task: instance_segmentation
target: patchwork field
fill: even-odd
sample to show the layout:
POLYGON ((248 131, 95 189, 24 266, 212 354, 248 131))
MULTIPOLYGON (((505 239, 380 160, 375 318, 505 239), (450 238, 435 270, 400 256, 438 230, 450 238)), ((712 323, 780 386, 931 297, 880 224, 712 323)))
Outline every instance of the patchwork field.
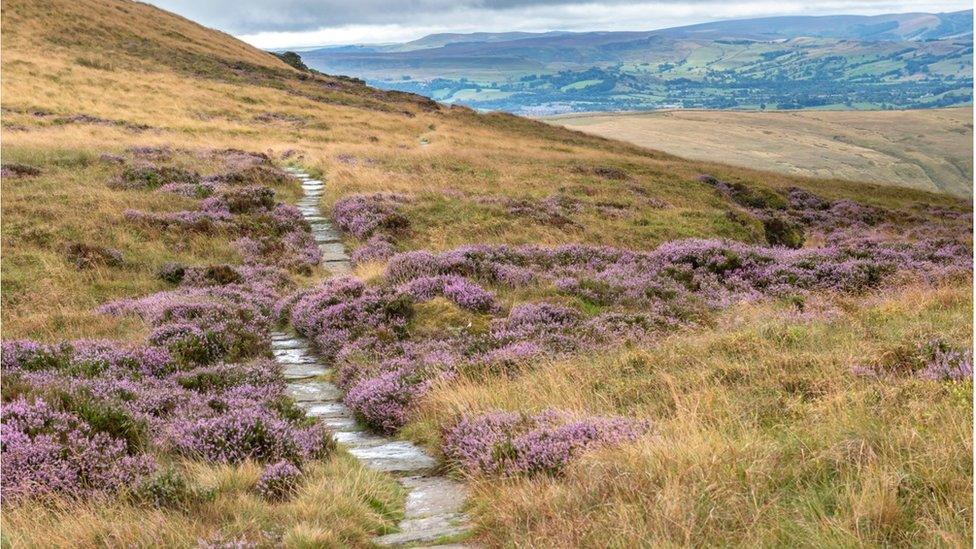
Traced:
POLYGON ((973 166, 973 111, 971 107, 905 111, 813 111, 791 112, 676 111, 637 113, 570 115, 544 118, 548 122, 610 138, 618 139, 691 159, 713 161, 806 177, 832 177, 943 192, 964 197, 972 196, 973 166))
POLYGON ((401 527, 411 500, 396 474, 369 468, 301 396, 287 391, 291 376, 270 343, 300 338, 329 369, 302 377, 351 410, 344 425, 366 439, 418 444, 437 460, 432 471, 467 487, 461 535, 428 541, 489 546, 972 546, 972 210, 968 201, 944 193, 831 178, 810 178, 694 160, 503 113, 481 113, 298 68, 226 36, 145 4, 123 0, 5 0, 2 25, 2 412, 2 543, 3 547, 146 546, 366 547, 401 527), (352 260, 350 276, 329 272, 317 241, 327 221, 352 260), (288 167, 313 175, 318 195, 307 194, 288 167))

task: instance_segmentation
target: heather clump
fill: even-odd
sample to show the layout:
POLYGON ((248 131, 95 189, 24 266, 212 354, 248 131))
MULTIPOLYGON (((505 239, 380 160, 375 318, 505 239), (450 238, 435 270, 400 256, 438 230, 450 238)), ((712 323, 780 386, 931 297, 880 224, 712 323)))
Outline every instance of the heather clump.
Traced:
POLYGON ((9 178, 7 177, 15 178, 34 177, 41 174, 41 170, 34 166, 26 164, 11 162, 13 163, 3 163, 0 167, 0 177, 9 178))
POLYGON ((252 156, 253 153, 245 153, 245 155, 231 155, 226 158, 232 169, 230 171, 206 177, 207 182, 229 186, 253 186, 253 185, 274 187, 286 185, 294 181, 294 177, 284 170, 268 164, 261 158, 252 156))
POLYGON ((416 401, 430 386, 437 378, 449 375, 452 359, 447 359, 447 365, 429 357, 416 357, 415 361, 401 358, 390 361, 380 367, 380 373, 371 377, 365 377, 357 382, 347 382, 348 389, 344 401, 366 425, 377 431, 388 434, 394 433, 406 424, 408 415, 416 401))
POLYGON ((768 210, 785 210, 788 205, 788 200, 775 190, 763 186, 749 185, 739 182, 722 181, 708 175, 699 176, 699 181, 713 186, 719 193, 728 197, 738 204, 745 207, 763 211, 768 210))
POLYGON ((159 267, 156 272, 156 277, 171 284, 179 284, 182 280, 188 267, 178 262, 166 262, 159 267))
POLYGON ((108 186, 113 189, 120 190, 154 190, 168 184, 179 184, 184 185, 200 183, 201 179, 198 173, 171 166, 161 166, 153 164, 139 164, 126 166, 120 174, 109 181, 108 186))
POLYGON ((555 194, 541 200, 517 199, 506 199, 502 201, 508 214, 513 216, 527 218, 539 223, 561 228, 580 226, 570 217, 582 210, 582 205, 578 200, 565 195, 555 194))
POLYGON ((275 502, 287 500, 296 493, 300 485, 302 477, 301 470, 289 461, 282 460, 266 467, 261 476, 256 487, 259 494, 267 500, 275 502))
POLYGON ((168 428, 166 436, 166 445, 179 455, 221 463, 239 463, 246 460, 272 462, 284 459, 297 462, 324 457, 335 447, 331 433, 320 424, 305 426, 292 423, 265 407, 255 406, 232 409, 215 417, 193 418, 173 422, 168 428))
POLYGON ((912 377, 933 381, 961 381, 973 378, 972 349, 961 348, 938 337, 933 337, 898 347, 886 353, 873 363, 858 365, 852 368, 852 374, 869 377, 882 377, 891 376, 912 377))
POLYGON ((236 171, 257 166, 273 167, 270 157, 266 154, 261 152, 254 152, 233 148, 227 148, 223 149, 217 149, 208 151, 210 157, 221 159, 231 170, 236 171))
POLYGON ((366 239, 376 233, 396 234, 405 230, 409 224, 408 220, 399 212, 398 206, 408 201, 406 196, 394 193, 377 193, 370 195, 353 195, 343 198, 336 202, 332 209, 332 218, 337 227, 342 231, 347 232, 360 239, 366 239))
POLYGON ((648 253, 606 247, 571 245, 552 248, 473 245, 443 252, 413 251, 395 255, 386 265, 385 285, 373 286, 351 278, 335 278, 289 302, 291 323, 314 340, 326 358, 336 361, 340 385, 347 390, 346 402, 371 427, 388 433, 404 425, 415 403, 429 388, 432 380, 462 371, 483 370, 513 373, 531 361, 649 338, 699 320, 710 312, 746 300, 783 297, 798 300, 813 292, 857 293, 878 287, 898 273, 933 278, 969 271, 969 248, 952 240, 934 239, 908 244, 864 237, 841 240, 830 246, 795 250, 780 246, 766 247, 728 241, 694 239, 669 242, 648 253), (430 322, 410 322, 416 305, 443 299, 478 317, 479 328, 449 325, 439 330, 421 329, 430 322), (492 289, 545 292, 552 298, 519 302, 504 311, 492 289), (441 361, 429 359, 445 347, 451 356, 441 361))
POLYGON ((455 275, 435 275, 415 279, 401 286, 399 290, 412 297, 417 301, 426 301, 438 296, 442 296, 455 303, 461 308, 477 312, 489 312, 498 309, 494 294, 469 279, 455 275))
POLYGON ((124 216, 128 221, 163 230, 180 230, 207 233, 225 231, 240 235, 235 244, 248 265, 269 264, 307 274, 321 261, 322 253, 311 234, 309 226, 296 207, 274 201, 274 189, 257 185, 231 187, 221 184, 213 188, 200 203, 199 210, 164 213, 150 213, 127 209, 124 216))
POLYGON ((165 192, 195 199, 204 199, 212 196, 215 191, 215 186, 212 182, 202 182, 196 183, 169 183, 162 185, 158 188, 158 192, 165 192))
POLYGON ((368 239, 364 245, 357 248, 351 254, 350 259, 353 264, 362 264, 374 261, 386 261, 396 253, 395 246, 390 236, 383 234, 375 234, 368 239))
POLYGON ((650 252, 639 252, 603 247, 570 245, 553 248, 493 246, 469 246, 438 254, 426 252, 409 252, 392 257, 386 269, 386 278, 401 285, 425 277, 450 275, 463 276, 490 284, 522 285, 547 281, 564 293, 603 305, 645 306, 698 301, 719 307, 731 300, 814 290, 859 291, 876 286, 886 277, 901 270, 931 277, 968 270, 969 247, 951 240, 935 239, 910 244, 855 237, 826 247, 795 250, 757 246, 727 241, 693 239, 669 242, 650 252))
POLYGON ((132 495, 135 501, 148 506, 186 511, 193 505, 208 498, 208 491, 192 485, 185 476, 173 467, 169 467, 157 473, 138 482, 132 491, 132 495))
POLYGON ((50 344, 44 344, 27 340, 3 341, 0 365, 5 373, 16 373, 54 371, 70 372, 75 375, 90 377, 104 375, 115 377, 142 376, 157 376, 172 372, 172 358, 169 353, 162 349, 146 347, 125 347, 109 341, 91 340, 50 344))
POLYGON ((393 342, 406 337, 406 325, 413 312, 410 297, 385 288, 368 286, 357 279, 349 277, 335 277, 304 293, 292 306, 290 318, 293 325, 299 332, 313 339, 321 353, 327 358, 334 358, 347 347, 367 336, 370 341, 393 342))
MULTIPOLYGON (((827 200, 809 191, 795 187, 787 189, 785 196, 779 192, 763 187, 741 183, 721 181, 711 176, 701 176, 700 180, 715 187, 719 192, 744 208, 763 223, 767 242, 772 245, 798 248, 802 246, 807 232, 833 237, 841 233, 848 237, 869 228, 886 228, 892 238, 900 236, 906 228, 932 233, 937 227, 931 221, 934 216, 920 217, 906 212, 894 212, 849 199, 827 200)), ((964 215, 954 212, 949 217, 954 221, 964 221, 964 215)), ((936 231, 943 236, 947 235, 947 230, 936 231)))
POLYGON ((177 229, 208 234, 212 234, 220 230, 229 228, 232 218, 228 211, 183 211, 167 213, 151 213, 132 209, 128 209, 123 214, 124 219, 133 223, 162 230, 177 229))
POLYGON ((149 338, 151 344, 168 349, 181 360, 191 363, 208 364, 222 359, 239 360, 268 353, 267 337, 271 324, 271 313, 274 302, 273 289, 265 287, 262 292, 251 292, 240 284, 194 288, 185 288, 153 294, 143 298, 121 300, 104 305, 100 310, 109 314, 135 314, 147 321, 152 328, 149 338))
MULTIPOLYGON (((240 272, 231 265, 223 264, 217 264, 213 265, 188 267, 182 269, 182 273, 179 276, 179 280, 183 285, 190 286, 200 286, 223 285, 238 283, 242 282, 243 278, 240 272)), ((176 272, 171 273, 175 278, 176 272)))
POLYGON ((113 493, 155 470, 155 460, 146 453, 130 453, 124 441, 110 436, 106 433, 93 431, 89 425, 75 415, 57 410, 42 400, 17 399, 6 403, 0 411, 0 423, 2 427, 2 484, 5 500, 16 500, 20 498, 54 496, 85 497, 100 493, 113 493))
POLYGON ((154 469, 149 452, 170 452, 190 458, 223 463, 237 463, 246 459, 267 462, 287 459, 297 463, 326 456, 335 447, 329 430, 297 413, 285 394, 285 385, 278 364, 266 360, 198 365, 183 361, 179 353, 169 353, 157 347, 126 347, 108 342, 86 341, 56 344, 16 341, 3 344, 4 400, 2 463, 5 492, 9 482, 13 492, 29 497, 52 493, 81 496, 127 487, 153 501, 181 497, 171 479, 142 479, 154 469))
POLYGON ((497 475, 506 476, 524 474, 529 475, 540 474, 559 475, 569 463, 588 450, 634 441, 648 430, 647 424, 622 418, 596 417, 577 418, 551 410, 532 416, 507 412, 497 412, 463 417, 444 434, 443 450, 447 460, 471 475, 497 475))
POLYGON ((212 196, 204 200, 201 205, 201 209, 205 211, 227 211, 233 214, 245 214, 269 211, 276 206, 274 190, 268 187, 256 185, 249 185, 240 187, 226 188, 221 188, 212 196))

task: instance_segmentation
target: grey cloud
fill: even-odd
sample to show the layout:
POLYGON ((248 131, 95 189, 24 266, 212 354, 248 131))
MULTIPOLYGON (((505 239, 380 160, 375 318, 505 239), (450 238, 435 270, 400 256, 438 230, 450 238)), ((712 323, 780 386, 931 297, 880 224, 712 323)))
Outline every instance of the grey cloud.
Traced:
MULTIPOLYGON (((549 30, 564 30, 572 27, 566 23, 574 23, 578 29, 581 22, 562 13, 572 8, 587 5, 609 14, 652 2, 659 5, 694 7, 747 5, 757 0, 452 0, 278 0, 147 0, 158 6, 212 27, 237 35, 250 35, 265 32, 280 32, 293 33, 338 28, 350 25, 400 25, 404 27, 436 26, 444 29, 477 26, 492 18, 515 27, 519 25, 522 14, 532 11, 537 18, 543 18, 549 30)), ((932 11, 914 0, 827 0, 808 2, 785 0, 783 9, 794 13, 799 10, 807 14, 912 11, 932 11)), ((964 3, 964 0, 935 0, 942 3, 964 3)), ((778 4, 775 0, 758 0, 773 6, 778 4)), ((669 21, 669 23, 686 23, 686 21, 669 21)))

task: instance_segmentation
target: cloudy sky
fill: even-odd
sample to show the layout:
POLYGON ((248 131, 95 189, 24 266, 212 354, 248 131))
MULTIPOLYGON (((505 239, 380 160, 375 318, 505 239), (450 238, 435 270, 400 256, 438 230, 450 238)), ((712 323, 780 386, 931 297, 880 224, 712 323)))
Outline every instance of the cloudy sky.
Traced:
POLYGON ((938 0, 918 1, 896 0, 660 0, 654 1, 632 0, 429 0, 149 0, 155 5, 232 34, 260 48, 297 48, 323 45, 401 42, 440 32, 584 30, 647 30, 724 19, 785 15, 864 14, 953 11, 972 8, 972 0, 938 0))

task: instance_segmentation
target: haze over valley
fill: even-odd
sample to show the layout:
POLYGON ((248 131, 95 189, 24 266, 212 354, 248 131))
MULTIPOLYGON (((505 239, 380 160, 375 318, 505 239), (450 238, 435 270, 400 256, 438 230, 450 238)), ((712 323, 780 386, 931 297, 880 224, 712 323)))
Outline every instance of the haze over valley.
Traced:
POLYGON ((639 110, 661 108, 766 109, 906 109, 963 105, 972 103, 972 10, 938 14, 915 13, 871 16, 795 16, 725 21, 643 32, 579 32, 440 34, 401 44, 327 47, 300 52, 307 66, 328 73, 356 76, 377 87, 414 92, 446 103, 458 103, 481 109, 536 115, 586 111, 639 110))

